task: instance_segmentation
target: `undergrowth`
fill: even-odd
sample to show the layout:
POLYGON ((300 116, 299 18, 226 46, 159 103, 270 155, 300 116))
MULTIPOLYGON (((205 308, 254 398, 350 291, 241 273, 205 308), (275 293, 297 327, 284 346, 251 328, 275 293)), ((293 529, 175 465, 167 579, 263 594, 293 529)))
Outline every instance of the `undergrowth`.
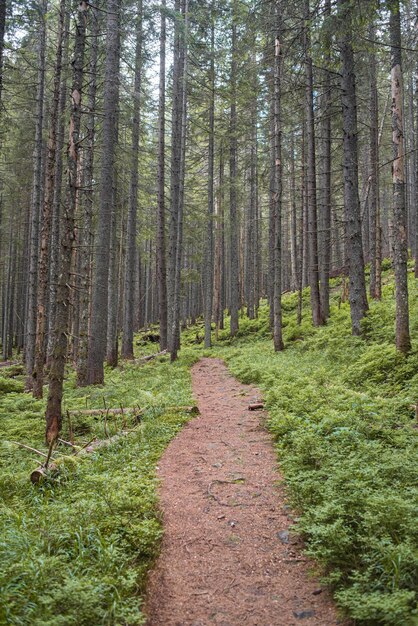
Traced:
MULTIPOLYGON (((332 280, 331 318, 326 326, 315 330, 310 322, 308 289, 303 292, 303 322, 296 322, 297 294, 286 294, 283 299, 284 353, 274 353, 270 335, 268 306, 263 304, 255 321, 241 317, 239 335, 231 340, 226 326, 211 351, 202 349, 203 321, 183 333, 180 361, 171 366, 165 356, 141 367, 130 364, 106 372, 106 386, 75 389, 74 373, 68 372, 65 397, 65 410, 111 407, 147 407, 140 427, 110 447, 99 449, 84 459, 64 458, 58 480, 35 487, 29 483, 29 474, 39 460, 28 451, 16 446, 14 440, 43 450, 43 404, 22 393, 23 381, 19 368, 0 371, 1 495, 0 523, 5 530, 0 540, 0 623, 39 626, 132 626, 142 623, 141 600, 148 569, 158 550, 161 527, 157 509, 155 468, 162 451, 189 416, 174 407, 192 403, 189 366, 202 355, 223 357, 239 380, 258 384, 263 390, 282 472, 288 487, 289 500, 298 512, 298 528, 306 540, 307 551, 318 563, 325 579, 333 588, 338 606, 360 626, 411 626, 418 622, 416 606, 417 560, 417 474, 415 406, 418 400, 418 308, 411 306, 411 329, 414 351, 406 358, 394 350, 394 301, 392 276, 385 272, 382 302, 373 302, 363 324, 363 339, 351 337, 349 305, 340 301, 339 279, 332 280)), ((106 430, 102 417, 80 414, 73 418, 74 434, 79 442, 114 434, 121 428, 124 417, 110 415, 106 430)), ((411 304, 417 302, 417 287, 410 277, 411 304)), ((141 353, 158 349, 139 340, 141 353)), ((68 420, 64 421, 63 438, 68 438, 68 420)))
MULTIPOLYGON (((78 457, 71 456, 67 449, 60 449, 60 453, 68 457, 61 462, 59 478, 36 487, 29 482, 29 474, 43 459, 11 442, 25 443, 44 452, 44 404, 21 392, 21 381, 14 381, 19 389, 0 392, 0 427, 1 431, 0 458, 0 526, 3 530, 0 537, 0 623, 24 626, 64 626, 135 625, 143 623, 141 605, 147 571, 158 550, 161 528, 156 499, 155 467, 164 448, 190 415, 174 407, 192 404, 188 354, 172 366, 165 357, 141 367, 130 364, 123 365, 121 369, 106 370, 106 386, 75 389, 74 373, 69 373, 65 393, 65 408, 70 410, 109 407, 146 407, 141 423, 128 435, 109 446, 78 457)), ((127 416, 110 416, 105 430, 103 417, 79 414, 72 417, 72 426, 77 444, 88 443, 93 437, 104 438, 119 432, 127 416)), ((62 438, 69 439, 69 422, 64 418, 62 438)), ((136 424, 132 422, 124 425, 133 428, 136 424)))
MULTIPOLYGON (((238 339, 230 340, 223 330, 214 351, 227 361, 230 369, 242 382, 258 384, 263 391, 270 418, 269 427, 275 438, 280 465, 288 486, 289 499, 300 515, 297 527, 306 539, 307 551, 321 567, 326 581, 333 587, 338 605, 359 625, 375 625, 410 626, 418 623, 418 613, 416 609, 418 528, 417 521, 417 470, 415 405, 418 401, 418 309, 413 304, 411 312, 411 331, 415 350, 406 358, 394 349, 394 302, 392 277, 385 274, 382 302, 372 302, 363 326, 365 339, 351 337, 349 305, 341 302, 335 282, 332 291, 331 318, 325 327, 314 329, 310 321, 308 291, 303 292, 304 316, 300 327, 296 322, 297 294, 285 295, 283 302, 285 351, 274 353, 269 333, 268 306, 262 306, 257 320, 241 319, 238 339)), ((410 280, 411 303, 416 303, 418 294, 415 282, 410 280)))

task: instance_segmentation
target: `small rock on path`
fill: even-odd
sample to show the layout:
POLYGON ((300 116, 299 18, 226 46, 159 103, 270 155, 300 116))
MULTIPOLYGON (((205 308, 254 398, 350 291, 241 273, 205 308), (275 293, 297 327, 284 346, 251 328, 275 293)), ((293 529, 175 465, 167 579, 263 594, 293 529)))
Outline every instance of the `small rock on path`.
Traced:
POLYGON ((253 387, 241 384, 230 376, 223 362, 218 359, 204 358, 192 368, 193 392, 198 402, 200 416, 189 422, 167 448, 159 464, 160 494, 164 523, 164 535, 159 559, 150 575, 146 604, 147 626, 331 626, 339 623, 335 608, 327 592, 318 593, 318 584, 308 574, 309 564, 300 551, 302 546, 288 531, 291 522, 281 487, 271 437, 260 424, 260 414, 248 410, 248 404, 259 400, 259 391, 253 387))

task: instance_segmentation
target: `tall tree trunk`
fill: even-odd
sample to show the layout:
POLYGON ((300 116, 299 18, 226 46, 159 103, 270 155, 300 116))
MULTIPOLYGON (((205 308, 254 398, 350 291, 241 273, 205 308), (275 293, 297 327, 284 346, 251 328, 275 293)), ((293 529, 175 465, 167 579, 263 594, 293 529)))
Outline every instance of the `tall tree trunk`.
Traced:
POLYGON ((180 155, 178 209, 178 223, 176 249, 176 260, 174 302, 173 337, 173 349, 170 351, 171 361, 176 360, 178 351, 180 348, 180 325, 181 303, 181 274, 183 251, 183 226, 184 204, 185 174, 186 141, 187 137, 187 66, 188 54, 187 49, 188 27, 189 16, 188 11, 188 0, 183 0, 182 7, 184 22, 184 26, 182 50, 181 114, 180 155))
POLYGON ((306 113, 307 135, 307 194, 308 216, 308 255, 309 259, 308 268, 313 325, 317 326, 323 324, 324 320, 320 299, 319 284, 318 249, 317 220, 316 174, 315 133, 314 115, 313 94, 313 65, 310 53, 310 11, 309 0, 305 1, 305 26, 304 33, 306 88, 306 113))
POLYGON ((307 156, 306 143, 307 145, 306 119, 304 119, 302 123, 302 136, 301 159, 301 201, 302 223, 302 248, 302 257, 301 261, 302 271, 302 279, 301 286, 303 290, 308 284, 308 269, 309 265, 308 236, 308 220, 307 183, 307 156))
POLYGON ((230 333, 232 337, 237 333, 239 324, 238 320, 239 302, 240 297, 239 290, 239 265, 238 232, 237 181, 237 88, 237 33, 235 4, 233 4, 231 43, 231 52, 232 56, 230 82, 231 96, 229 133, 230 147, 230 209, 229 213, 230 223, 230 307, 230 333))
MULTIPOLYGON (((269 205, 269 218, 268 241, 268 290, 269 312, 269 324, 271 332, 273 333, 274 323, 274 285, 275 263, 275 190, 276 173, 275 152, 275 117, 274 113, 275 99, 274 91, 275 87, 274 72, 274 56, 272 56, 272 72, 269 93, 270 98, 269 109, 269 205)), ((274 42, 272 42, 272 47, 274 51, 274 42)), ((270 6, 274 7, 273 1, 270 6)), ((272 14, 274 16, 273 7, 272 14)))
POLYGON ((299 273, 298 269, 300 260, 298 256, 297 235, 297 221, 296 198, 296 187, 295 164, 295 156, 294 133, 291 134, 290 161, 291 174, 290 191, 290 242, 291 264, 291 290, 295 292, 298 288, 298 279, 299 273))
MULTIPOLYGON (((246 301, 247 307, 247 315, 252 320, 255 316, 256 308, 255 299, 256 277, 257 268, 256 259, 257 252, 256 247, 257 224, 256 220, 257 202, 257 99, 257 82, 256 75, 253 79, 254 86, 251 101, 250 124, 251 128, 250 157, 250 171, 249 176, 250 190, 249 207, 247 229, 247 249, 246 272, 245 280, 247 287, 246 301)), ((253 55, 252 60, 255 68, 257 62, 253 55)))
POLYGON ((281 351, 284 347, 282 335, 282 307, 281 303, 282 281, 282 240, 282 145, 281 93, 282 85, 282 68, 283 64, 282 47, 282 19, 281 12, 282 8, 280 2, 275 2, 275 23, 276 31, 274 65, 274 137, 275 179, 273 207, 274 215, 274 264, 273 297, 274 318, 273 327, 273 341, 275 351, 281 351))
MULTIPOLYGON (((416 223, 415 238, 415 278, 418 278, 418 154, 416 154, 415 166, 416 168, 415 174, 416 178, 415 193, 415 219, 416 223)), ((416 125, 415 123, 416 131, 416 141, 415 146, 417 151, 418 147, 418 59, 415 68, 415 105, 416 125)), ((417 0, 416 5, 416 19, 418 24, 418 0, 417 0)))
POLYGON ((104 90, 104 103, 102 153, 98 223, 95 250, 95 267, 92 296, 91 330, 88 361, 88 384, 102 384, 104 380, 104 373, 103 364, 106 348, 107 326, 107 302, 108 296, 109 250, 111 231, 110 227, 111 221, 112 204, 114 200, 113 194, 116 128, 119 90, 119 78, 118 74, 119 60, 119 38, 120 0, 107 0, 107 27, 105 73, 104 90))
POLYGON ((175 5, 176 16, 174 39, 173 80, 172 113, 172 135, 170 197, 170 213, 168 259, 168 280, 167 284, 168 306, 168 348, 173 360, 177 357, 176 343, 177 325, 176 313, 177 301, 176 287, 177 283, 177 275, 180 270, 177 266, 178 254, 178 245, 180 238, 180 222, 182 209, 181 192, 182 160, 183 113, 185 57, 184 20, 184 1, 176 0, 175 5))
POLYGON ((59 104, 65 20, 66 0, 61 0, 60 6, 57 41, 57 48, 54 77, 53 98, 50 116, 50 127, 46 168, 45 194, 42 208, 41 223, 42 223, 38 272, 37 311, 35 354, 33 377, 33 396, 42 399, 43 391, 45 354, 46 350, 45 333, 46 327, 46 315, 48 299, 50 240, 53 208, 57 139, 59 120, 59 104))
POLYGON ((226 276, 225 243, 225 217, 224 202, 225 198, 224 187, 224 155, 223 148, 221 147, 219 163, 219 209, 220 231, 220 239, 219 243, 220 249, 220 288, 219 311, 219 329, 224 330, 224 313, 226 306, 226 276))
POLYGON ((365 280, 360 208, 358 184, 357 110, 354 59, 352 43, 352 6, 350 0, 339 0, 339 10, 343 32, 340 42, 340 52, 342 64, 342 77, 341 82, 343 118, 343 151, 344 195, 346 238, 346 255, 348 263, 349 279, 349 296, 352 327, 352 334, 361 335, 361 321, 368 309, 365 280))
POLYGON ((208 154, 208 194, 207 217, 207 233, 205 245, 204 266, 204 288, 205 296, 204 301, 205 305, 204 312, 205 325, 204 344, 206 348, 211 347, 211 327, 213 303, 214 247, 213 222, 214 206, 214 129, 215 107, 215 61, 214 56, 215 52, 214 47, 215 41, 214 8, 213 0, 210 9, 210 20, 211 24, 210 39, 209 93, 209 109, 208 113, 209 121, 208 154))
POLYGON ((160 44, 159 94, 158 123, 158 182, 157 235, 156 239, 157 249, 157 256, 156 263, 158 287, 159 316, 160 330, 160 350, 167 349, 167 281, 166 258, 165 215, 165 104, 165 68, 166 64, 165 60, 166 54, 166 15, 165 17, 166 4, 165 0, 162 0, 161 9, 160 44))
POLYGON ((87 98, 86 127, 83 152, 83 181, 80 201, 82 213, 82 225, 80 235, 80 247, 79 251, 80 265, 79 340, 77 362, 77 386, 84 386, 88 385, 88 358, 89 336, 90 306, 91 274, 91 261, 93 238, 93 189, 95 130, 98 51, 98 41, 100 25, 99 11, 92 7, 90 15, 90 54, 88 68, 89 80, 87 98))
MULTIPOLYGON (((331 64, 331 37, 328 33, 325 44, 325 63, 323 93, 321 99, 321 144, 320 175, 319 216, 320 231, 319 236, 319 272, 321 309, 325 321, 330 315, 329 305, 329 278, 331 266, 331 144, 331 108, 332 104, 331 91, 331 74, 329 69, 331 64)), ((329 18, 331 14, 331 0, 325 0, 325 17, 329 18)))
MULTIPOLYGON (((370 242, 369 246, 370 266, 370 296, 376 299, 380 299, 381 295, 381 261, 379 251, 378 239, 380 235, 379 202, 379 144, 378 111, 377 70, 376 56, 374 50, 370 54, 369 60, 370 78, 370 147, 369 151, 370 161, 370 181, 369 204, 369 221, 370 225, 369 232, 370 242)), ((373 23, 369 29, 369 36, 371 40, 375 40, 375 28, 373 23)))
POLYGON ((142 59, 142 0, 139 1, 138 8, 136 35, 134 99, 132 130, 131 163, 131 172, 127 229, 125 279, 125 290, 123 324, 122 357, 131 359, 134 357, 133 346, 134 320, 134 293, 136 250, 136 237, 138 202, 138 169, 140 125, 140 110, 142 59))
MULTIPOLYGON (((119 285, 118 276, 118 234, 117 230, 118 212, 117 204, 119 199, 116 178, 117 180, 117 173, 115 168, 114 176, 113 199, 111 214, 111 228, 109 258, 108 289, 107 314, 106 360, 109 367, 116 367, 118 362, 118 304, 119 296, 118 289, 119 285)), ((116 144, 118 139, 115 139, 116 144)))
POLYGON ((45 63, 46 51, 46 22, 47 0, 41 0, 38 9, 39 17, 38 64, 38 82, 36 100, 35 142, 33 158, 33 175, 32 192, 30 242, 29 277, 27 303, 25 356, 26 369, 28 377, 26 383, 28 390, 33 388, 33 373, 35 353, 37 309, 38 267, 39 255, 39 229, 42 194, 43 148, 42 136, 44 120, 45 63))
POLYGON ((63 51, 61 83, 60 88, 57 139, 55 171, 51 228, 49 280, 48 325, 47 358, 47 367, 49 367, 49 362, 52 351, 53 334, 56 306, 56 297, 58 278, 60 247, 59 237, 60 229, 63 167, 66 121, 65 114, 67 102, 68 80, 69 77, 68 72, 70 12, 66 11, 65 17, 63 51))
POLYGON ((6 12, 7 4, 6 0, 1 0, 0 3, 0 104, 2 99, 3 79, 3 68, 4 46, 5 30, 6 16, 6 12))
POLYGON ((67 348, 67 341, 69 317, 71 260, 74 237, 74 221, 77 198, 77 183, 81 114, 81 105, 83 78, 86 25, 86 16, 88 9, 88 4, 83 1, 78 4, 78 14, 74 47, 73 76, 71 95, 71 110, 67 158, 68 178, 66 198, 63 219, 61 239, 59 279, 57 289, 57 297, 53 344, 49 375, 49 390, 46 411, 46 440, 49 444, 57 439, 61 426, 62 417, 61 412, 64 372, 67 348))
POLYGON ((171 204, 169 250, 169 277, 168 286, 169 322, 168 347, 172 361, 176 360, 180 344, 180 329, 181 273, 183 222, 184 187, 185 165, 186 131, 187 96, 187 38, 188 16, 188 0, 181 0, 181 4, 177 7, 181 10, 182 22, 177 19, 175 40, 173 78, 172 148, 171 189, 171 204))
POLYGON ((396 348, 406 354, 411 348, 409 325, 408 283, 407 268, 408 251, 407 234, 407 218, 405 202, 405 175, 404 152, 403 117, 403 81, 401 43, 400 8, 399 0, 391 0, 390 9, 391 70, 392 102, 392 139, 393 161, 392 167, 393 189, 393 256, 395 279, 396 313, 396 348))

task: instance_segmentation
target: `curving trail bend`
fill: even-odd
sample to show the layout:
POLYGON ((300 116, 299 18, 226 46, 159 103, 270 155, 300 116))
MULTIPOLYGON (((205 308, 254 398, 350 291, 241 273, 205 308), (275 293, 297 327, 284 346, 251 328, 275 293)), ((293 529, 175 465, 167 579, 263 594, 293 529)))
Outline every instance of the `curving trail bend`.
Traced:
POLYGON ((189 422, 168 447, 161 460, 159 468, 161 505, 165 530, 160 557, 150 575, 146 604, 147 626, 329 626, 341 623, 329 595, 309 574, 310 564, 301 552, 302 545, 287 532, 291 522, 280 483, 275 454, 270 436, 260 424, 260 412, 248 411, 248 405, 259 398, 259 390, 234 380, 221 360, 204 358, 192 368, 193 389, 201 415, 189 422))

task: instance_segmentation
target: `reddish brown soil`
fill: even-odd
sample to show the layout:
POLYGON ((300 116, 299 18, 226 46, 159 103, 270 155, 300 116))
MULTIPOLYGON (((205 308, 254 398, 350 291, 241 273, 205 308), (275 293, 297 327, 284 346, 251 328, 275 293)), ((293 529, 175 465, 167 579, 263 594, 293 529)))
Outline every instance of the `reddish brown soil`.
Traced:
POLYGON ((167 449, 160 462, 159 475, 162 480, 160 493, 165 529, 161 553, 154 570, 150 576, 146 612, 148 616, 147 626, 297 626, 329 626, 339 623, 330 597, 309 574, 310 564, 301 552, 301 543, 287 531, 292 522, 284 499, 271 438, 259 422, 266 413, 248 411, 248 404, 260 399, 258 390, 238 382, 230 376, 222 361, 215 359, 202 359, 192 369, 193 389, 200 411, 200 416, 188 423, 167 449))

